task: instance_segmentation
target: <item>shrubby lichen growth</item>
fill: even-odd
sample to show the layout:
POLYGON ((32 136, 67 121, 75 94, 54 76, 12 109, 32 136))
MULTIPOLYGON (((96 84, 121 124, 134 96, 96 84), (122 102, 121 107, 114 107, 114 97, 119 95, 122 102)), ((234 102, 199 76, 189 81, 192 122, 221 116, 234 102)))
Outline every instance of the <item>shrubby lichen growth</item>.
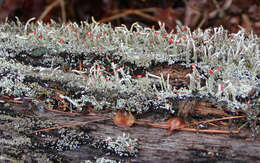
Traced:
POLYGON ((260 65, 260 40, 253 32, 249 33, 242 29, 237 33, 232 34, 220 27, 211 28, 204 30, 198 29, 192 32, 188 27, 179 25, 176 30, 169 33, 165 30, 164 24, 160 23, 160 29, 143 27, 136 23, 129 29, 123 25, 119 27, 113 27, 109 24, 89 23, 84 21, 79 24, 74 23, 58 24, 52 20, 50 24, 45 24, 41 22, 31 23, 33 19, 24 24, 20 22, 5 22, 0 25, 0 60, 1 64, 0 71, 0 95, 6 94, 10 96, 26 96, 34 98, 36 94, 46 94, 44 102, 55 109, 55 105, 48 102, 52 98, 53 103, 58 100, 65 100, 69 105, 70 111, 82 111, 87 104, 91 104, 96 110, 109 109, 119 109, 126 108, 132 112, 141 113, 151 110, 167 110, 174 114, 177 109, 174 103, 192 97, 207 97, 220 104, 225 104, 232 112, 236 109, 255 109, 258 117, 259 107, 260 65), (150 68, 160 64, 172 66, 179 64, 191 70, 187 77, 190 82, 178 88, 170 83, 176 79, 167 76, 150 73, 150 68), (42 93, 44 89, 53 89, 59 89, 65 93, 53 93, 42 93), (249 92, 255 89, 256 93, 249 97, 249 92))
MULTIPOLYGON (((39 158, 43 160, 49 161, 54 160, 58 161, 62 161, 62 157, 56 159, 57 155, 45 152, 32 149, 38 142, 26 133, 33 129, 46 128, 54 126, 52 122, 48 120, 44 121, 34 118, 27 116, 27 117, 17 113, 10 108, 1 106, 0 112, 1 116, 0 117, 1 126, 0 133, 1 131, 0 141, 1 145, 0 149, 1 159, 2 161, 13 162, 18 162, 22 160, 28 160, 35 161, 39 158), (25 149, 28 152, 24 152, 25 149)), ((44 137, 44 133, 40 136, 44 137)), ((53 136, 52 139, 56 139, 53 136)))
MULTIPOLYGON (((121 163, 121 161, 118 161, 109 159, 102 157, 101 158, 97 158, 95 161, 95 163, 121 163)), ((94 162, 89 160, 85 160, 84 163, 94 163, 94 162)))
POLYGON ((104 143, 103 148, 111 153, 113 153, 122 157, 132 157, 137 155, 138 151, 138 146, 137 139, 133 139, 128 136, 130 135, 126 135, 124 132, 123 135, 124 136, 118 136, 117 139, 112 139, 114 138, 108 137, 106 138, 103 143, 104 143))

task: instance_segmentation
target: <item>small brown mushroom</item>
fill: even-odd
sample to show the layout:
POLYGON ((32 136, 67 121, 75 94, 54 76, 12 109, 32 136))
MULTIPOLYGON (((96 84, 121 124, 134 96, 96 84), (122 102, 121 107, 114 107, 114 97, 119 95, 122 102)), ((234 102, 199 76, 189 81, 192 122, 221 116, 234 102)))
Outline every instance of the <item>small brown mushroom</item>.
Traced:
POLYGON ((127 112, 123 112, 119 111, 113 118, 113 122, 118 126, 130 127, 131 126, 135 123, 135 119, 133 115, 131 113, 127 112))
POLYGON ((185 121, 178 117, 174 117, 170 118, 167 122, 169 127, 169 136, 172 132, 173 131, 177 129, 179 129, 185 126, 186 125, 185 121))

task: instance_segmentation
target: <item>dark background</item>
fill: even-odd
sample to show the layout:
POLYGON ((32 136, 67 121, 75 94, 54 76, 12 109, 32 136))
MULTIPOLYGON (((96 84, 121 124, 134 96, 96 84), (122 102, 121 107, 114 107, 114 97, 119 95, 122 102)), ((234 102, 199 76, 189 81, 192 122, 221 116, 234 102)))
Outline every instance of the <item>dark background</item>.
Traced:
POLYGON ((213 27, 221 25, 232 32, 239 30, 239 25, 249 30, 253 30, 260 36, 260 0, 127 0, 80 0, 0 0, 0 21, 4 21, 7 16, 12 20, 17 16, 20 20, 25 21, 32 17, 34 17, 47 23, 50 19, 60 22, 74 21, 79 22, 82 20, 87 20, 91 22, 92 15, 97 21, 104 22, 110 22, 114 25, 126 24, 128 26, 135 22, 138 22, 143 25, 150 26, 155 25, 157 28, 159 20, 166 23, 166 27, 169 31, 174 28, 176 24, 176 20, 180 20, 185 25, 187 25, 193 29, 200 27, 204 29, 208 27, 213 27))

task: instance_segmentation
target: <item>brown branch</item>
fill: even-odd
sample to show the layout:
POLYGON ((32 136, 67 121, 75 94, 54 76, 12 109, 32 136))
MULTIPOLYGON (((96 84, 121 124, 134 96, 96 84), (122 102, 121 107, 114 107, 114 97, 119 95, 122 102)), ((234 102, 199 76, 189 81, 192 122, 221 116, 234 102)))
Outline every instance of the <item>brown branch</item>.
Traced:
POLYGON ((156 9, 154 8, 146 8, 148 9, 143 9, 137 10, 129 9, 122 12, 123 13, 116 14, 110 17, 101 19, 99 22, 102 23, 110 22, 111 21, 127 16, 132 14, 135 15, 148 19, 152 21, 158 22, 157 21, 159 20, 155 18, 154 17, 149 15, 149 14, 144 13, 143 11, 153 11, 156 9))
POLYGON ((66 13, 65 6, 65 2, 66 1, 62 0, 60 2, 61 11, 62 21, 64 24, 66 21, 66 13))
POLYGON ((113 15, 113 16, 106 18, 104 18, 99 21, 100 23, 104 23, 112 21, 118 19, 122 17, 124 17, 128 15, 133 13, 133 10, 129 9, 131 10, 127 10, 121 13, 113 15))
POLYGON ((193 125, 197 125, 202 123, 206 123, 218 121, 224 120, 235 119, 243 118, 247 117, 244 115, 242 116, 233 116, 220 118, 207 120, 194 123, 190 124, 189 126, 193 125))
MULTIPOLYGON (((244 118, 247 116, 229 116, 231 117, 226 117, 215 119, 207 120, 193 123, 181 126, 182 127, 179 127, 171 129, 172 131, 175 130, 187 131, 194 132, 209 133, 226 134, 232 133, 235 134, 239 133, 240 130, 231 130, 233 131, 225 130, 215 130, 211 129, 207 130, 204 129, 202 130, 190 128, 184 128, 187 127, 200 124, 203 123, 207 123, 219 121, 224 120, 233 119, 244 118)), ((159 128, 168 129, 170 126, 167 124, 162 124, 150 123, 146 123, 144 121, 134 122, 141 125, 147 125, 155 128, 159 128)))
POLYGON ((208 133, 223 134, 237 134, 241 131, 239 130, 230 130, 232 131, 226 130, 213 130, 215 129, 209 130, 204 129, 206 130, 202 129, 204 130, 202 130, 190 128, 183 128, 179 129, 175 129, 177 130, 186 131, 193 132, 208 133))
POLYGON ((65 22, 66 22, 66 17, 65 4, 64 0, 57 0, 53 2, 49 5, 48 5, 41 15, 39 17, 37 20, 38 21, 40 21, 45 18, 48 13, 55 7, 60 3, 61 9, 62 21, 65 22))
POLYGON ((156 22, 160 21, 152 16, 150 16, 150 15, 140 11, 141 10, 134 10, 133 14, 137 15, 152 21, 156 22))
POLYGON ((247 14, 242 14, 242 19, 246 26, 247 31, 251 31, 252 29, 252 21, 251 23, 250 19, 247 14))
POLYGON ((30 131, 29 134, 32 134, 37 132, 48 131, 61 128, 70 127, 74 126, 83 125, 94 122, 102 121, 112 119, 110 118, 100 118, 102 119, 91 120, 93 121, 82 122, 78 122, 70 124, 60 125, 62 126, 57 126, 49 128, 40 129, 38 130, 30 131))

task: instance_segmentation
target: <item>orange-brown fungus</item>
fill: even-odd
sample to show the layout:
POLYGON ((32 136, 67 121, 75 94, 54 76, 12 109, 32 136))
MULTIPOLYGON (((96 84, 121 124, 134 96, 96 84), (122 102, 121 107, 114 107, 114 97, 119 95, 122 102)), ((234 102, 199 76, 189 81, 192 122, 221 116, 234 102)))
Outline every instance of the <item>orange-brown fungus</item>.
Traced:
POLYGON ((121 112, 119 111, 113 118, 114 123, 118 126, 130 127, 131 126, 135 123, 135 119, 133 115, 131 113, 125 112, 121 112))

